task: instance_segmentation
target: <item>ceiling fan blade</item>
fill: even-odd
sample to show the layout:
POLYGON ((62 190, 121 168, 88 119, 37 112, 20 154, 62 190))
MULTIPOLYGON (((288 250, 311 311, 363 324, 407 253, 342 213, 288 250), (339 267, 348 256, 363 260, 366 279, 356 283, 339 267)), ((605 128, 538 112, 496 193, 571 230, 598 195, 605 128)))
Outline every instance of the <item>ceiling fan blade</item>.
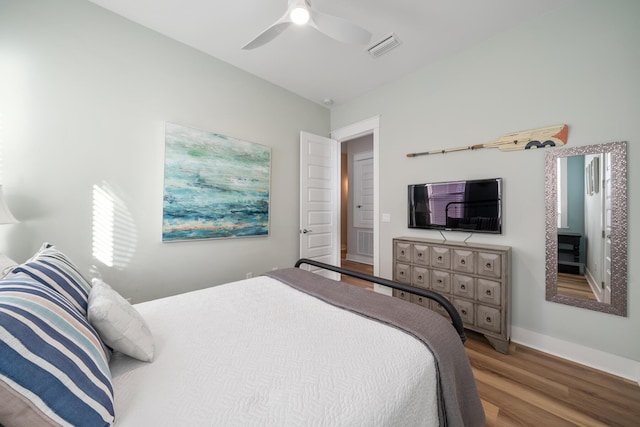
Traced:
POLYGON ((334 16, 321 13, 311 9, 310 12, 310 24, 324 34, 338 41, 351 44, 358 44, 365 45, 371 40, 372 34, 363 28, 347 20, 334 16))
POLYGON ((292 22, 289 16, 289 10, 281 18, 262 32, 252 40, 241 48, 244 50, 250 50, 261 46, 267 43, 272 40, 289 27, 292 23, 292 22))

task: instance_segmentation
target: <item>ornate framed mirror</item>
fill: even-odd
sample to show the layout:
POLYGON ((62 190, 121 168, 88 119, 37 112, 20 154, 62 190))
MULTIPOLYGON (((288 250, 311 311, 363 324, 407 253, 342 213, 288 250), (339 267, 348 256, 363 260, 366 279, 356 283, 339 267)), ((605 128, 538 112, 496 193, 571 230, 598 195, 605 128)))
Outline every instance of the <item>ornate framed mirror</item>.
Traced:
POLYGON ((627 169, 626 142, 613 142, 602 144, 550 150, 545 153, 546 195, 546 300, 621 316, 627 316, 627 169))

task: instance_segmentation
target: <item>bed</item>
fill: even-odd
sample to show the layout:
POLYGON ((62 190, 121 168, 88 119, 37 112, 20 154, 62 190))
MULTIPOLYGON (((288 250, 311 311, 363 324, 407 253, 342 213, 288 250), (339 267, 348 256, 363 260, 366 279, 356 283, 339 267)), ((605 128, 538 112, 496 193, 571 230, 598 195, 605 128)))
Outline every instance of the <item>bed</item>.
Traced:
MULTIPOLYGON (((18 372, 3 361, 13 345, 6 328, 0 328, 5 347, 0 346, 0 424, 14 425, 217 426, 323 426, 483 426, 484 414, 463 345, 464 329, 455 309, 438 294, 308 260, 300 260, 295 267, 271 272, 262 276, 130 306, 105 283, 81 284, 86 293, 87 305, 58 280, 44 280, 41 269, 28 267, 49 256, 68 273, 66 279, 83 280, 72 262, 51 245, 0 282, 0 325, 5 326, 6 308, 24 289, 49 303, 62 306, 65 315, 80 324, 87 349, 83 357, 96 356, 97 362, 77 370, 86 372, 93 389, 79 391, 72 374, 60 380, 60 369, 40 375, 40 384, 20 383, 20 372, 34 371, 43 365, 29 345, 27 366, 18 372), (436 299, 451 314, 453 321, 420 306, 326 278, 302 269, 301 265, 320 267, 436 299), (55 401, 70 388, 75 400, 55 401), (41 383, 60 381, 64 386, 49 386, 41 383)), ((22 363, 12 354, 11 361, 22 363)))

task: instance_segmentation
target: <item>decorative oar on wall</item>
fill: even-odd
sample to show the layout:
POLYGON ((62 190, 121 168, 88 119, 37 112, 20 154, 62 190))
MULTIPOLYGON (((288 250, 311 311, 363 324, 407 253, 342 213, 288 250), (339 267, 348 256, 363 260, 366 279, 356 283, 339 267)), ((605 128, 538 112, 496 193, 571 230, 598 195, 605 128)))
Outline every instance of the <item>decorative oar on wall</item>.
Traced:
POLYGON ((406 157, 415 157, 424 155, 441 154, 458 151, 473 150, 484 148, 497 148, 503 151, 528 150, 529 149, 559 146, 565 145, 567 141, 568 131, 568 126, 564 124, 517 132, 501 136, 500 138, 492 142, 461 147, 429 151, 424 152, 408 153, 406 157))

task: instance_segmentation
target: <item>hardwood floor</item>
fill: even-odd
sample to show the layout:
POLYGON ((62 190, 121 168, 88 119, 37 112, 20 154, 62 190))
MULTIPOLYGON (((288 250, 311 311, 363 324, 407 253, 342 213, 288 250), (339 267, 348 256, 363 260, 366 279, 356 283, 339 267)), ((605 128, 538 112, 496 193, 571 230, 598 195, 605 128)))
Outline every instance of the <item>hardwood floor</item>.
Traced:
MULTIPOLYGON (((354 271, 369 275, 373 275, 373 266, 368 264, 347 260, 343 258, 341 261, 341 267, 354 271)), ((369 282, 347 276, 343 275, 341 277, 341 281, 370 290, 373 290, 373 286, 371 282, 369 282)))
MULTIPOLYGON (((640 426, 640 386, 636 383, 511 342, 508 356, 496 352, 482 335, 467 330, 468 337, 465 347, 476 381, 487 419, 486 427, 519 426, 553 427, 558 426, 606 426, 635 427, 640 426)), ((371 274, 372 266, 347 261, 343 267, 371 274)), ((359 281, 356 285, 371 288, 371 283, 359 281)))
POLYGON ((564 295, 577 297, 592 300, 597 300, 589 285, 585 276, 581 275, 565 273, 558 273, 558 293, 564 295))
POLYGON ((640 426, 640 387, 636 383, 529 348, 514 343, 510 344, 510 354, 504 355, 496 352, 481 335, 469 332, 465 346, 487 417, 486 427, 504 426, 640 426))

